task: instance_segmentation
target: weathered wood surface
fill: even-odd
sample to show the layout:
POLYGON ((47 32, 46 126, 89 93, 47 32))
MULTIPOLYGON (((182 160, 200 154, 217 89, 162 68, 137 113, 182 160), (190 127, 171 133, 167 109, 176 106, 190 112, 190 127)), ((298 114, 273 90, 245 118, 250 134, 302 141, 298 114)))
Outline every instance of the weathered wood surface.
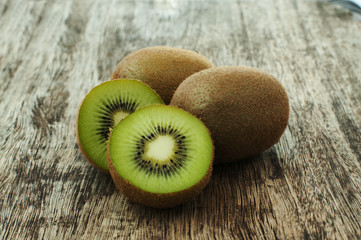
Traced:
POLYGON ((0 0, 0 178, 0 239, 269 239, 361 239, 361 25, 345 10, 322 2, 278 0, 273 1, 233 0, 167 0, 160 1, 98 0, 90 1, 60 0, 42 1, 0 0), (260 68, 276 76, 286 88, 290 98, 290 115, 289 126, 278 144, 262 154, 247 161, 215 167, 213 177, 208 187, 193 201, 170 210, 155 210, 128 202, 116 189, 110 177, 96 171, 82 157, 76 144, 75 133, 75 121, 78 107, 85 94, 94 86, 109 79, 115 64, 132 51, 152 45, 167 45, 195 50, 210 58, 214 65, 245 65, 260 68))

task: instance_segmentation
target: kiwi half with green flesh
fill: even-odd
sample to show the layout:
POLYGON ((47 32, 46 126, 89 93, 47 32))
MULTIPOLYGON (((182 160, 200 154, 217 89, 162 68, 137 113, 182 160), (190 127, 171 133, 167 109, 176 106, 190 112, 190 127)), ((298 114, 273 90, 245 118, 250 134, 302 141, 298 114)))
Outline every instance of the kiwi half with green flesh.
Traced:
POLYGON ((169 104, 173 94, 179 84, 189 76, 201 70, 212 67, 212 65, 206 57, 193 51, 177 48, 162 46, 155 46, 141 49, 130 54, 123 59, 117 66, 112 75, 112 79, 121 78, 127 78, 138 79, 147 84, 159 94, 166 104, 169 104))
POLYGON ((108 163, 111 175, 118 189, 130 200, 148 206, 156 208, 167 208, 175 206, 191 199, 200 193, 210 180, 213 160, 213 144, 208 130, 201 121, 189 113, 178 108, 164 105, 153 105, 138 110, 126 118, 114 128, 110 135, 108 146, 108 163))
POLYGON ((191 76, 181 83, 174 95, 171 104, 186 110, 193 114, 202 120, 211 132, 215 143, 215 163, 220 163, 236 161, 256 155, 278 142, 288 123, 289 113, 289 103, 286 91, 277 79, 269 74, 253 68, 237 66, 231 66, 229 67, 217 67, 201 71, 191 76))
POLYGON ((105 82, 95 87, 86 95, 79 109, 77 121, 77 140, 79 148, 87 160, 96 168, 104 172, 109 172, 107 164, 106 153, 106 143, 111 129, 124 118, 138 109, 153 104, 163 104, 162 99, 147 85, 137 80, 125 79, 119 79, 105 82))

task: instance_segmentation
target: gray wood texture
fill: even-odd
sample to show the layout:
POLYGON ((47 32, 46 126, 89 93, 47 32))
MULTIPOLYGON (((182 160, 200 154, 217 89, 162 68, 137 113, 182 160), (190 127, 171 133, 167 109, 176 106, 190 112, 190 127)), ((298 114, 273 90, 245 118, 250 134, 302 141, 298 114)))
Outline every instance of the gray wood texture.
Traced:
POLYGON ((161 0, 157 1, 105 0, 78 1, 74 0, 0 0, 0 239, 361 239, 361 25, 348 11, 324 2, 305 0, 258 0, 161 0), (278 144, 256 157, 237 163, 216 166, 209 186, 193 201, 169 210, 156 210, 129 202, 116 189, 110 177, 95 170, 82 156, 76 144, 76 120, 77 110, 85 94, 94 86, 109 79, 117 63, 133 50, 155 45, 165 45, 195 50, 209 58, 215 66, 230 65, 244 65, 259 68, 277 77, 287 90, 290 100, 290 114, 289 125, 278 144))

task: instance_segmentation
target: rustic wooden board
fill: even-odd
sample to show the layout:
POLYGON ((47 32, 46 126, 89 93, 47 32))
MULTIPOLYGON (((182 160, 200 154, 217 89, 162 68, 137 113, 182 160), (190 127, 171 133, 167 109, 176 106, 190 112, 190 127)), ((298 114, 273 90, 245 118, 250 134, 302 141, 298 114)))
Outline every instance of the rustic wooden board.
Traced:
POLYGON ((167 0, 154 1, 104 0, 81 1, 71 0, 28 1, 14 0, 0 0, 0 179, 0 239, 283 239, 361 239, 361 25, 346 10, 321 2, 307 0, 301 1, 276 0, 272 1, 230 0, 167 0), (289 126, 278 144, 260 155, 240 163, 216 166, 210 185, 193 201, 170 210, 155 210, 128 202, 116 189, 110 177, 96 171, 82 157, 76 144, 75 133, 75 122, 78 106, 87 92, 96 85, 109 79, 116 64, 128 53, 141 48, 155 45, 165 45, 195 50, 210 58, 215 66, 230 65, 245 65, 259 68, 276 76, 286 88, 290 98, 290 115, 289 126))

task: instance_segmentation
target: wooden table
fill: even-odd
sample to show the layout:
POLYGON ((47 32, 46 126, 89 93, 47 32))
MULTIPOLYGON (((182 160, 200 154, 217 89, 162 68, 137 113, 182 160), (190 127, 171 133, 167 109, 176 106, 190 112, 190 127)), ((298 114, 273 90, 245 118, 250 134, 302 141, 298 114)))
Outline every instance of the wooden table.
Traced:
POLYGON ((104 0, 85 1, 67 0, 0 0, 0 179, 0 239, 288 239, 361 239, 361 24, 347 11, 325 2, 307 0, 303 1, 277 0, 273 1, 231 0, 162 0, 158 1, 104 0), (193 201, 172 209, 158 210, 131 203, 117 191, 110 177, 98 172, 85 161, 76 144, 76 116, 79 105, 86 93, 94 86, 109 79, 117 63, 133 50, 156 45, 166 45, 194 50, 208 57, 215 66, 230 65, 244 65, 262 69, 277 77, 287 90, 290 100, 290 114, 289 125, 279 143, 259 156, 237 163, 215 166, 212 179, 208 187, 193 201))

